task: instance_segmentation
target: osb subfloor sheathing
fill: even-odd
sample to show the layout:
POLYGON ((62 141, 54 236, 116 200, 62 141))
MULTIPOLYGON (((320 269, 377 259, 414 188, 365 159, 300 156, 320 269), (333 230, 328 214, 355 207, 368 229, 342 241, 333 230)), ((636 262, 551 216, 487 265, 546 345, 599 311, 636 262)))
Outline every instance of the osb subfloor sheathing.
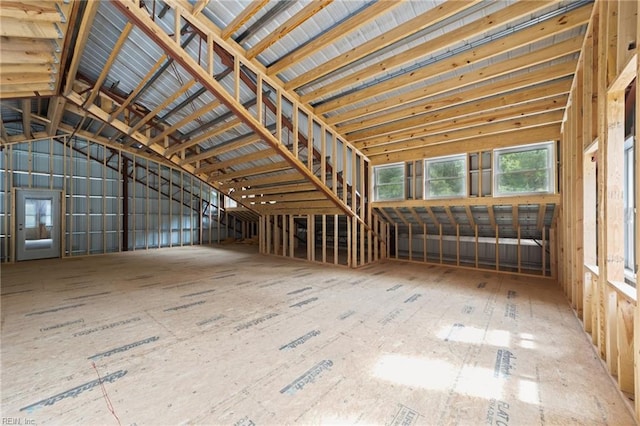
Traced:
POLYGON ((389 262, 356 271, 255 254, 256 247, 226 246, 222 247, 188 247, 68 259, 34 261, 2 266, 2 416, 29 424, 169 425, 180 424, 273 425, 297 424, 460 425, 525 425, 548 424, 577 425, 632 425, 634 420, 556 284, 548 280, 389 262))

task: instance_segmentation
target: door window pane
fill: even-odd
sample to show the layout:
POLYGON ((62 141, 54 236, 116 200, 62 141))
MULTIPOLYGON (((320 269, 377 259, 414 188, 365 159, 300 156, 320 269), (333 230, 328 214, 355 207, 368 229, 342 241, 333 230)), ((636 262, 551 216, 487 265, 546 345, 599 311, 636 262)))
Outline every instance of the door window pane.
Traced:
POLYGON ((32 250, 47 249, 52 247, 52 199, 43 199, 25 198, 25 250, 32 250))

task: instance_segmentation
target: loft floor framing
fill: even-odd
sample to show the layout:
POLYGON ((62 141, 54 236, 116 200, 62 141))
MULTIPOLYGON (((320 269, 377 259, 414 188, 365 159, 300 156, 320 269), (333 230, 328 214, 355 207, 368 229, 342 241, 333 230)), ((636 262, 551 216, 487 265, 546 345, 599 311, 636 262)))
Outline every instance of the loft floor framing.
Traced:
POLYGON ((196 246, 2 265, 2 416, 36 424, 117 424, 100 387, 101 382, 120 424, 314 424, 318 423, 464 425, 581 424, 635 424, 627 405, 606 372, 558 286, 552 280, 394 262, 381 263, 356 270, 259 255, 253 246, 196 246))

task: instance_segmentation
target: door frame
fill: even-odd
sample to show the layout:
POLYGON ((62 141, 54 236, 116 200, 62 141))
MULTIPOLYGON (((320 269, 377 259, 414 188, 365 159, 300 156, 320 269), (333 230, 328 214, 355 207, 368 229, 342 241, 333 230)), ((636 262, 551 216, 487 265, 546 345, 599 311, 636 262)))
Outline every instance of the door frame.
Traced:
MULTIPOLYGON (((57 212, 58 216, 58 256, 53 258, 60 258, 64 257, 64 248, 65 232, 63 212, 65 211, 64 200, 65 202, 64 191, 59 189, 39 188, 34 188, 14 187, 12 190, 12 207, 11 228, 13 237, 13 241, 11 245, 11 257, 12 263, 18 261, 18 244, 19 240, 18 231, 18 214, 19 192, 30 193, 48 193, 58 199, 58 208, 57 212)), ((30 259, 22 259, 25 260, 32 260, 30 259)))

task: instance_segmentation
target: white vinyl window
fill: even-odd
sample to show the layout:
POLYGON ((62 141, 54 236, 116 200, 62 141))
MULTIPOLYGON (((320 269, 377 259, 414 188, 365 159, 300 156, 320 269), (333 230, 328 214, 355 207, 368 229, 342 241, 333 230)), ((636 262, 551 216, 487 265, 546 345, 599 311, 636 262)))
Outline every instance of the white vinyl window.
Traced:
POLYGON ((544 193, 554 193, 555 171, 554 163, 555 159, 553 142, 544 143, 513 148, 494 150, 494 195, 499 196, 521 194, 544 193))
POLYGON ((405 167, 404 162, 380 166, 373 167, 374 181, 374 197, 375 201, 401 200, 405 199, 405 167))
POLYGON ((636 249, 635 232, 637 224, 635 224, 635 210, 636 206, 635 197, 636 183, 634 137, 632 136, 625 141, 624 152, 624 188, 623 192, 624 204, 624 239, 625 275, 628 283, 632 284, 636 282, 637 267, 635 264, 635 251, 636 249))
POLYGON ((466 155, 441 157, 425 160, 425 198, 429 199, 436 198, 444 198, 465 197, 467 192, 466 184, 467 176, 466 155))

